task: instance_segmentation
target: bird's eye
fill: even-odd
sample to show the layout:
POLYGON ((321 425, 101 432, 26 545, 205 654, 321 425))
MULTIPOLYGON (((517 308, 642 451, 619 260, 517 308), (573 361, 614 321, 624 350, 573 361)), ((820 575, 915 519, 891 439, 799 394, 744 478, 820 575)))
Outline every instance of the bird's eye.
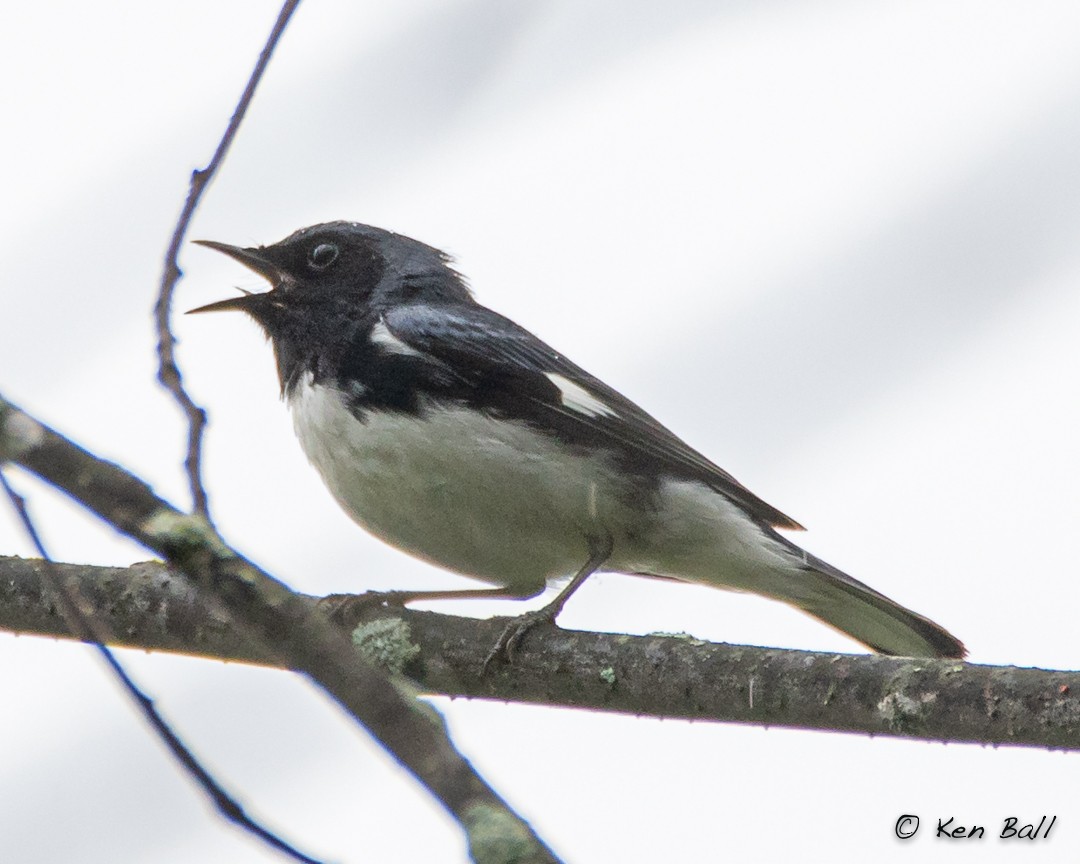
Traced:
POLYGON ((330 266, 338 258, 339 250, 336 245, 328 243, 323 243, 314 247, 309 254, 308 259, 309 266, 313 269, 318 270, 323 270, 330 266))

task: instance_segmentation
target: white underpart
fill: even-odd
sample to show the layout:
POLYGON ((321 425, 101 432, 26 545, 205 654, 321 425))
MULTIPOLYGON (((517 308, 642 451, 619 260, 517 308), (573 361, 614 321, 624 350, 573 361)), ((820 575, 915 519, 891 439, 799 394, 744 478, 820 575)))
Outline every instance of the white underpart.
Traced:
POLYGON ((911 614, 900 607, 883 607, 880 598, 860 599, 858 588, 833 575, 806 568, 802 551, 771 536, 726 496, 699 482, 666 478, 657 484, 622 474, 613 459, 566 446, 523 423, 493 419, 470 409, 432 406, 421 417, 392 412, 368 412, 362 421, 347 408, 347 397, 333 388, 313 385, 309 376, 289 396, 295 427, 303 448, 343 508, 363 527, 392 545, 437 564, 527 596, 541 591, 550 578, 572 575, 588 560, 592 539, 611 539, 613 553, 600 569, 671 577, 732 590, 756 592, 794 605, 858 639, 897 654, 920 656, 934 654, 934 648, 911 624, 911 614))
POLYGON ((584 388, 559 373, 544 373, 546 377, 560 390, 562 405, 588 417, 605 416, 612 417, 617 416, 616 412, 601 400, 584 388))
POLYGON ((371 342, 379 346, 387 352, 407 356, 425 356, 420 352, 408 345, 393 334, 381 318, 373 328, 369 337, 371 342))
POLYGON ((633 520, 633 508, 623 502, 632 498, 613 487, 613 467, 605 457, 575 454, 522 423, 498 421, 466 408, 433 408, 424 418, 389 412, 370 412, 362 422, 349 411, 340 393, 333 388, 310 384, 310 378, 296 387, 289 401, 301 446, 343 508, 364 528, 394 546, 461 573, 528 592, 541 591, 549 578, 573 574, 589 558, 589 537, 602 535, 633 520))
POLYGON ((637 542, 629 544, 620 557, 621 569, 673 577, 737 591, 751 591, 789 601, 797 601, 801 583, 799 561, 788 549, 766 535, 742 509, 725 496, 698 482, 681 480, 666 480, 661 483, 658 499, 646 534, 637 542))
POLYGON ((604 570, 652 573, 738 590, 758 591, 785 599, 795 590, 788 583, 798 564, 724 496, 695 481, 663 481, 655 495, 622 477, 613 462, 603 455, 583 455, 521 423, 496 420, 465 408, 432 408, 424 418, 389 412, 370 412, 362 422, 351 413, 339 391, 309 381, 298 384, 289 401, 301 446, 343 508, 365 529, 398 548, 455 571, 526 593, 540 591, 548 579, 572 574, 588 559, 590 537, 611 537, 615 548, 604 570))

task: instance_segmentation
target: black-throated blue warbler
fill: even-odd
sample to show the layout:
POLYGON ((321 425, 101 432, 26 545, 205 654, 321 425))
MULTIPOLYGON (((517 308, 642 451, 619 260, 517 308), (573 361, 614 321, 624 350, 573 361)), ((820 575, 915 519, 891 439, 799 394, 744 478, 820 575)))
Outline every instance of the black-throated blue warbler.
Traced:
POLYGON ((273 344, 281 385, 302 447, 341 506, 362 528, 406 552, 497 587, 453 592, 401 592, 399 599, 493 596, 527 598, 541 593, 550 579, 574 576, 555 600, 508 635, 508 649, 535 620, 554 619, 571 593, 595 570, 652 575, 763 595, 799 608, 876 651, 893 655, 962 657, 966 649, 953 635, 798 547, 777 530, 798 530, 802 526, 760 499, 630 401, 515 323, 477 303, 445 253, 405 236, 362 224, 334 222, 303 229, 274 245, 249 248, 199 241, 236 259, 267 279, 272 289, 220 301, 191 311, 242 310, 260 324, 273 344))

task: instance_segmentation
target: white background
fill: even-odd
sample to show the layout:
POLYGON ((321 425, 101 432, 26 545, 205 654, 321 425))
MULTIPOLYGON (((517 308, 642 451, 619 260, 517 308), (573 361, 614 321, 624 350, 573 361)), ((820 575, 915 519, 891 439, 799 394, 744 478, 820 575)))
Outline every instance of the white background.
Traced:
MULTIPOLYGON (((482 301, 519 321, 617 387, 768 500, 809 527, 807 548, 951 629, 969 645, 973 662, 1076 668, 1080 317, 1080 5, 1073 2, 527 2, 403 0, 364 4, 312 0, 297 13, 222 174, 210 189, 189 236, 243 244, 271 243, 302 226, 341 217, 388 227, 452 252, 482 301)), ((0 33, 3 205, 0 209, 0 390, 97 453, 122 461, 183 507, 188 503, 180 467, 184 434, 177 412, 156 385, 150 312, 165 246, 193 169, 206 163, 277 12, 275 2, 192 1, 167 7, 139 2, 9 4, 0 33)), ((843 860, 1062 861, 1080 849, 1076 756, 1052 752, 883 740, 438 699, 459 747, 562 856, 580 862, 843 860), (1036 822, 1043 813, 1060 817, 1050 842, 1008 844, 993 838, 1006 815, 1036 822), (933 840, 934 822, 988 825, 983 842, 933 840), (892 836, 900 813, 921 814, 925 828, 907 844, 892 836)), ((5 635, 0 638, 0 859, 6 862, 265 862, 282 860, 213 816, 84 647, 5 635)), ((463 841, 449 818, 321 695, 285 673, 125 651, 124 660, 216 775, 260 817, 308 852, 339 862, 465 860, 463 841)), ((297 588, 310 592, 467 585, 370 540, 338 511, 295 445, 268 349, 252 322, 229 315, 177 319, 188 384, 212 416, 205 463, 214 513, 229 541, 297 588)), ((828 650, 858 650, 850 641, 774 602, 611 575, 592 579, 563 614, 564 626, 628 632, 687 631, 706 639, 828 650)), ((149 556, 15 471, 57 559, 122 564, 149 556)), ((261 285, 219 254, 187 245, 178 311, 261 285)), ((13 519, 0 508, 0 552, 31 554, 13 519)))

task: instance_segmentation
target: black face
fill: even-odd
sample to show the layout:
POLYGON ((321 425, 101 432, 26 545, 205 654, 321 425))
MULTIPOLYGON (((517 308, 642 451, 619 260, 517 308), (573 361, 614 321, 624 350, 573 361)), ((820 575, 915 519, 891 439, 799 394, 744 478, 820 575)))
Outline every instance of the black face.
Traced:
POLYGON ((363 329, 373 326, 381 312, 398 305, 412 303, 472 303, 469 292, 442 252, 403 236, 358 223, 333 222, 302 229, 274 245, 246 248, 210 241, 195 241, 229 255, 269 280, 272 290, 223 300, 190 311, 242 310, 250 315, 262 326, 274 344, 284 388, 299 370, 326 356, 341 354, 363 329))
POLYGON ((270 246, 244 248, 212 241, 194 241, 232 256, 271 282, 271 292, 222 301, 191 311, 198 312, 242 308, 269 328, 284 306, 317 309, 324 313, 344 305, 382 307, 416 300, 432 302, 469 301, 470 296, 459 275, 451 269, 447 256, 438 250, 401 235, 358 223, 334 222, 303 229, 270 246))
POLYGON ((247 312, 266 328, 273 339, 294 315, 338 316, 368 305, 386 270, 386 262, 379 250, 380 238, 368 232, 355 230, 352 226, 336 224, 305 229, 276 244, 263 247, 243 248, 210 241, 196 241, 231 256, 266 278, 272 287, 269 292, 224 300, 192 311, 196 312, 239 309, 247 312))
POLYGON ((350 225, 332 225, 303 229, 277 244, 257 250, 280 278, 276 281, 271 277, 273 286, 287 295, 294 293, 305 301, 322 302, 334 298, 359 303, 368 301, 388 266, 381 249, 386 239, 386 233, 374 234, 350 225))

